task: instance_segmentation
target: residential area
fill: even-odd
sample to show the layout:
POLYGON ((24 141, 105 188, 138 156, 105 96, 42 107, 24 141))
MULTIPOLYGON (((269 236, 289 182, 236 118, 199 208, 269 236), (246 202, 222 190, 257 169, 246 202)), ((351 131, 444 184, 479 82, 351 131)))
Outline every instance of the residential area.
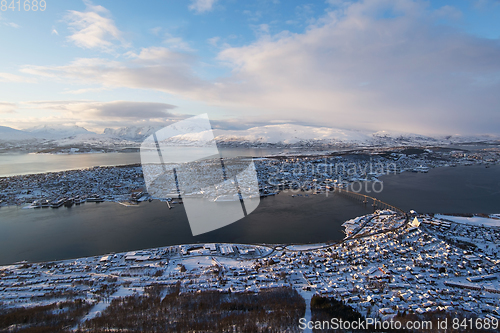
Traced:
MULTIPOLYGON (((311 191, 313 193, 325 192, 336 187, 347 187, 354 182, 363 181, 377 181, 379 176, 407 172, 426 173, 432 168, 480 165, 487 168, 500 162, 500 153, 496 148, 477 150, 470 152, 464 150, 419 148, 361 150, 323 157, 314 156, 274 156, 254 159, 254 163, 261 196, 272 195, 286 189, 311 191)), ((113 201, 135 203, 142 200, 159 198, 164 199, 166 194, 174 195, 177 189, 173 174, 167 173, 158 180, 168 183, 168 187, 160 186, 161 191, 147 193, 146 185, 154 181, 146 178, 162 172, 163 168, 150 165, 144 166, 149 171, 144 174, 140 165, 109 167, 95 167, 87 169, 5 177, 0 177, 0 207, 9 205, 30 206, 36 208, 69 206, 87 202, 113 201)), ((198 187, 190 189, 188 184, 215 184, 221 181, 223 176, 219 169, 199 165, 191 167, 185 167, 186 171, 181 185, 186 193, 193 195, 208 195, 211 200, 226 199, 223 187, 218 193, 203 193, 198 187), (197 177, 197 182, 191 182, 192 177, 197 177)), ((237 161, 233 163, 226 161, 226 170, 229 176, 243 170, 248 166, 248 162, 237 161)), ((242 184, 253 182, 247 169, 242 176, 242 184)))

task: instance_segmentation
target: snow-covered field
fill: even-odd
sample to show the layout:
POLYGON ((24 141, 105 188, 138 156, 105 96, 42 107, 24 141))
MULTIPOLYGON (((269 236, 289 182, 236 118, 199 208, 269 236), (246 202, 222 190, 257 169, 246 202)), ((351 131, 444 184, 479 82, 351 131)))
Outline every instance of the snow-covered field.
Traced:
POLYGON ((467 217, 453 216, 447 215, 435 214, 435 217, 439 219, 443 219, 455 222, 457 223, 474 225, 478 226, 485 225, 483 226, 494 227, 500 227, 500 218, 487 218, 475 216, 473 217, 467 217))
POLYGON ((293 251, 304 251, 316 249, 323 247, 325 247, 325 244, 323 243, 319 243, 315 244, 310 244, 292 245, 286 246, 286 249, 293 251))

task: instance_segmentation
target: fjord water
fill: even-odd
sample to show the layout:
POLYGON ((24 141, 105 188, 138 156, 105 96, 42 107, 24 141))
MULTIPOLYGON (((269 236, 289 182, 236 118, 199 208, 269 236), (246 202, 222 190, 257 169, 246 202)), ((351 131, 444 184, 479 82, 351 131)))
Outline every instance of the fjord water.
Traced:
MULTIPOLYGON (((4 177, 38 173, 44 173, 89 168, 96 166, 111 166, 137 164, 141 162, 139 152, 130 152, 124 153, 116 152, 114 153, 50 154, 0 154, 0 177, 4 177)), ((288 153, 289 149, 269 148, 258 148, 260 149, 248 148, 241 149, 235 148, 221 148, 220 151, 223 155, 231 156, 235 155, 260 157, 272 154, 288 153)))
MULTIPOLYGON (((20 260, 39 261, 72 258, 185 243, 228 242, 253 243, 309 243, 343 239, 342 224, 345 220, 371 212, 372 207, 363 205, 348 198, 329 193, 328 198, 324 194, 297 197, 293 198, 289 193, 282 193, 274 197, 263 198, 258 208, 251 214, 243 219, 225 227, 193 238, 183 205, 177 205, 170 211, 165 203, 157 201, 140 203, 136 206, 127 207, 117 203, 87 203, 69 208, 24 209, 16 207, 0 207, 0 264, 8 264, 20 260)), ((384 191, 372 196, 406 210, 414 209, 420 212, 465 213, 500 213, 500 165, 485 169, 483 165, 463 167, 433 169, 424 174, 407 172, 400 174, 381 177, 384 182, 384 191)))
POLYGON ((500 164, 487 168, 481 165, 465 166, 430 169, 428 173, 421 173, 405 172, 395 175, 387 175, 379 178, 383 183, 383 190, 379 193, 365 193, 407 211, 413 209, 420 213, 476 213, 495 214, 500 213, 500 164))
POLYGON ((97 166, 109 166, 133 164, 140 163, 140 158, 138 153, 96 153, 92 154, 0 154, 0 177, 5 177, 29 174, 55 172, 67 170, 82 169, 97 166))
POLYGON ((58 209, 45 208, 35 209, 24 209, 16 207, 1 207, 0 212, 0 264, 7 264, 22 260, 39 261, 73 258, 177 244, 202 242, 277 243, 300 243, 319 242, 342 239, 343 235, 341 225, 345 220, 371 212, 370 207, 365 207, 344 197, 331 194, 327 196, 292 197, 288 194, 282 193, 276 196, 263 198, 258 208, 250 215, 230 225, 193 238, 183 205, 174 205, 175 208, 169 210, 166 204, 159 201, 143 202, 136 206, 124 206, 114 202, 94 203, 87 203, 69 208, 62 207, 58 209))
MULTIPOLYGON (((166 204, 158 201, 144 202, 137 206, 126 207, 117 203, 88 203, 70 208, 22 209, 18 207, 0 207, 0 264, 7 264, 22 260, 43 261, 88 256, 184 243, 227 242, 256 243, 299 243, 322 242, 344 238, 341 225, 345 220, 369 213, 371 209, 347 198, 330 194, 328 198, 323 195, 292 198, 290 194, 282 193, 278 196, 263 198, 258 209, 242 220, 220 229, 196 237, 192 236, 183 205, 177 205, 169 211, 166 204)), ((384 183, 383 192, 368 194, 405 210, 415 209, 419 212, 462 213, 500 213, 500 166, 466 166, 432 169, 426 174, 407 172, 380 177, 384 183)), ((1 158, 0 173, 4 175, 10 173, 6 168, 17 174, 54 171, 49 169, 76 169, 98 165, 120 165, 140 162, 137 153, 114 153, 110 154, 52 155, 31 155, 37 157, 18 156, 12 160, 1 158)), ((259 150, 254 156, 271 153, 259 150)))

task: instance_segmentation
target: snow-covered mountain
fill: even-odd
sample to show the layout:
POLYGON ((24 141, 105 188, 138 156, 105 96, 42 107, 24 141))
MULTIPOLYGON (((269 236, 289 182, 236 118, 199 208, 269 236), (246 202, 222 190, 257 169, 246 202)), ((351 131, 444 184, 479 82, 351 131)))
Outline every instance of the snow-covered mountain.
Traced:
POLYGON ((35 136, 27 132, 20 130, 19 130, 4 126, 0 126, 0 141, 9 141, 7 142, 14 141, 27 140, 31 140, 35 139, 35 136))
POLYGON ((373 143, 379 143, 387 146, 410 145, 430 145, 434 144, 439 145, 455 143, 453 144, 479 142, 499 142, 500 136, 496 135, 483 134, 475 135, 445 135, 427 136, 419 134, 397 131, 389 131, 385 130, 376 132, 371 135, 373 143))
POLYGON ((295 144, 302 142, 342 143, 365 143, 371 140, 371 134, 359 131, 322 127, 316 127, 291 124, 284 124, 282 125, 271 125, 255 127, 245 130, 214 130, 217 142, 235 142, 239 141, 243 142, 295 144))
POLYGON ((96 135, 96 133, 88 131, 88 130, 82 127, 74 125, 72 126, 66 126, 44 125, 34 127, 23 130, 26 132, 28 132, 34 136, 34 137, 46 139, 60 139, 72 137, 83 134, 91 134, 96 135))
MULTIPOLYGON (((427 145, 444 145, 452 143, 477 142, 492 142, 500 140, 500 137, 484 135, 474 136, 468 136, 446 135, 433 137, 419 134, 394 131, 381 131, 375 132, 322 127, 318 127, 290 124, 282 124, 280 125, 270 125, 255 127, 244 130, 223 130, 217 129, 213 130, 215 139, 218 144, 238 145, 242 144, 250 146, 254 145, 277 144, 285 146, 295 145, 299 146, 305 144, 309 147, 329 145, 346 145, 379 146, 389 147, 394 146, 427 145)), ((206 132, 192 134, 190 133, 180 135, 162 140, 163 144, 172 145, 181 145, 206 144, 206 132)), ((128 134, 122 138, 136 141, 141 140, 153 133, 155 129, 151 128, 143 135, 128 134)), ((114 130, 114 133, 127 133, 131 129, 114 130)))
MULTIPOLYGON (((260 146, 268 144, 277 144, 285 146, 299 146, 304 144, 308 147, 334 145, 385 146, 383 147, 421 145, 444 145, 452 143, 479 142, 493 142, 500 143, 500 137, 487 135, 469 136, 446 135, 432 137, 418 134, 392 131, 384 131, 372 132, 323 127, 318 127, 290 124, 280 124, 255 127, 244 130, 214 130, 214 135, 217 143, 232 145, 260 146)), ((138 147, 145 138, 160 129, 150 126, 132 126, 116 129, 106 128, 103 134, 97 134, 78 126, 48 126, 44 125, 24 130, 18 130, 0 125, 0 142, 30 142, 30 146, 47 145, 63 147, 83 145, 95 148, 132 147, 138 147)), ((178 144, 185 145, 202 144, 207 136, 189 134, 167 139, 164 143, 174 145, 178 144)))
POLYGON ((104 135, 111 137, 123 139, 128 140, 137 141, 145 139, 148 136, 152 134, 159 129, 151 126, 131 126, 129 127, 125 127, 116 129, 108 128, 104 129, 104 135))
MULTIPOLYGON (((267 144, 296 145, 307 144, 307 146, 322 145, 346 145, 381 146, 436 145, 470 142, 500 142, 500 136, 483 135, 469 136, 448 135, 430 136, 412 133, 393 131, 380 131, 376 132, 323 127, 317 127, 292 124, 282 124, 253 127, 245 130, 227 130, 213 129, 214 136, 217 143, 227 144, 263 145, 267 144)), ((160 129, 150 126, 136 127, 135 126, 116 129, 106 129, 104 134, 112 138, 136 142, 140 143, 147 137, 160 129)), ((163 140, 165 144, 176 145, 204 144, 206 136, 202 133, 195 134, 185 134, 163 140)))
POLYGON ((436 138, 413 133, 410 133, 398 131, 392 131, 382 130, 371 134, 372 140, 373 143, 392 146, 393 145, 404 145, 409 143, 418 144, 428 144, 437 143, 440 141, 447 140, 444 138, 436 138))

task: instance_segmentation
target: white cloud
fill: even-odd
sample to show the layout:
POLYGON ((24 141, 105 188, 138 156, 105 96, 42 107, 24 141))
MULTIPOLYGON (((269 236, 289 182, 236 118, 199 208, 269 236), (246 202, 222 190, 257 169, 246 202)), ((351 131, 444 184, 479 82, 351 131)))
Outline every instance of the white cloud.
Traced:
POLYGON ((192 0, 192 3, 188 6, 189 9, 198 13, 202 13, 210 11, 214 8, 213 7, 217 0, 192 0))
POLYGON ((373 0, 350 3, 328 13, 300 34, 285 31, 276 35, 266 35, 250 45, 226 48, 220 52, 218 59, 231 68, 231 75, 211 82, 202 80, 193 68, 198 64, 195 55, 178 52, 162 47, 143 48, 139 53, 128 52, 126 61, 114 61, 96 58, 76 60, 66 66, 25 66, 23 72, 107 87, 125 87, 158 90, 224 107, 229 110, 228 117, 253 121, 271 122, 277 119, 288 119, 294 122, 346 128, 363 128, 375 130, 394 129, 404 131, 426 133, 459 133, 498 132, 500 96, 500 47, 497 40, 483 39, 434 23, 446 14, 452 19, 459 17, 459 11, 448 7, 437 10, 429 9, 427 2, 406 0, 373 0))
POLYGON ((83 94, 91 92, 100 92, 108 89, 104 88, 105 87, 99 87, 97 88, 85 88, 70 90, 66 90, 63 92, 61 93, 66 94, 72 94, 76 95, 79 94, 83 94))
POLYGON ((263 34, 269 34, 269 25, 267 24, 260 24, 258 27, 259 32, 263 34))
POLYGON ((256 22, 262 19, 263 14, 262 11, 258 10, 254 11, 248 10, 244 10, 243 13, 244 14, 248 17, 248 21, 256 22))
POLYGON ((331 11, 315 25, 310 26, 303 34, 284 33, 271 38, 264 37, 249 46, 229 48, 220 52, 219 59, 233 66, 233 76, 218 85, 218 97, 227 103, 252 106, 255 110, 273 110, 273 116, 284 117, 338 127, 360 127, 374 129, 395 128, 426 133, 442 131, 478 132, 482 131, 499 132, 494 124, 500 121, 497 109, 500 104, 500 97, 496 92, 500 87, 500 49, 498 41, 480 39, 434 23, 433 19, 447 14, 453 18, 458 18, 457 11, 447 7, 436 12, 427 8, 425 2, 403 0, 395 1, 375 0, 355 3, 341 10, 331 11), (390 12, 390 18, 384 18, 384 14, 390 12))
POLYGON ((463 16, 461 11, 454 7, 449 5, 446 5, 434 11, 433 16, 437 18, 441 18, 441 17, 445 18, 458 20, 459 19, 463 16))
POLYGON ((4 25, 9 26, 15 28, 19 28, 21 27, 17 24, 13 22, 5 22, 4 25))
POLYGON ((88 49, 97 48, 105 51, 109 51, 116 46, 114 42, 119 42, 123 46, 129 46, 122 36, 122 32, 116 27, 115 23, 110 17, 109 11, 103 7, 94 5, 88 1, 84 1, 87 7, 85 12, 81 12, 72 10, 68 12, 65 18, 68 23, 71 35, 66 38, 79 47, 88 49))
MULTIPOLYGON (((114 128, 132 126, 165 126, 170 123, 188 117, 187 115, 172 112, 177 106, 168 103, 152 102, 120 101, 114 101, 104 102, 88 100, 44 100, 40 101, 29 101, 20 103, 20 109, 16 117, 2 117, 2 125, 17 128, 28 128, 37 125, 78 125, 92 131, 99 132, 108 127, 114 128)), ((2 109, 2 105, 0 101, 0 114, 2 109)), ((6 106, 10 108, 10 104, 6 106)))
POLYGON ((22 68, 21 72, 62 80, 68 80, 72 83, 98 85, 105 87, 124 87, 146 89, 154 89, 175 94, 181 94, 188 93, 194 96, 207 90, 208 83, 197 77, 193 69, 194 57, 188 54, 176 52, 163 47, 142 48, 138 54, 131 52, 126 53, 128 59, 122 62, 109 60, 101 58, 81 58, 63 66, 26 66, 22 68))
POLYGON ((15 103, 4 102, 0 102, 0 114, 16 113, 16 111, 15 111, 17 107, 15 103))
POLYGON ((351 3, 351 1, 347 0, 326 0, 325 3, 326 3, 333 6, 342 6, 350 5, 351 3))
POLYGON ((210 44, 212 46, 217 47, 220 40, 220 37, 217 36, 207 39, 208 44, 210 44))
POLYGON ((494 7, 500 5, 500 1, 498 0, 475 0, 471 1, 473 2, 475 7, 481 9, 485 9, 489 7, 494 7))
POLYGON ((163 29, 160 27, 156 27, 151 29, 150 28, 151 33, 157 36, 160 32, 163 29))
POLYGON ((168 33, 166 33, 165 36, 163 43, 169 47, 169 49, 177 50, 181 51, 192 52, 195 50, 190 47, 189 43, 185 42, 182 38, 178 37, 175 37, 168 33))
POLYGON ((0 82, 13 82, 22 83, 20 82, 33 83, 37 81, 32 78, 28 78, 24 76, 14 75, 16 74, 6 73, 0 72, 0 82))
POLYGON ((170 110, 177 107, 168 103, 148 102, 122 101, 100 102, 96 101, 74 100, 62 100, 60 101, 31 101, 22 103, 25 108, 54 111, 65 117, 82 121, 97 120, 101 121, 108 120, 130 121, 139 120, 144 121, 154 119, 178 119, 181 115, 171 113, 170 110))

